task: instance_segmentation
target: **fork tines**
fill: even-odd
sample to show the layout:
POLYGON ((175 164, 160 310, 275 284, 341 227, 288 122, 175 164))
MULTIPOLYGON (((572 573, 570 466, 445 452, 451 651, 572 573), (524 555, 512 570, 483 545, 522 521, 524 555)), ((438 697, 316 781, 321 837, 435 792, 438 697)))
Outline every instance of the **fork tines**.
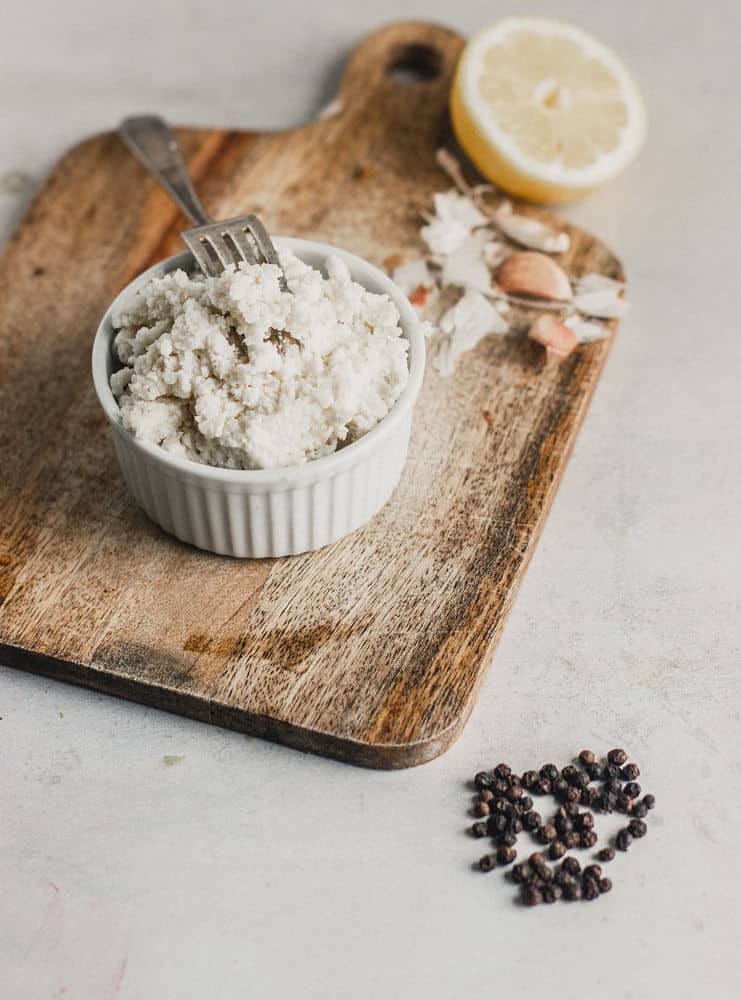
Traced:
MULTIPOLYGON (((280 262, 270 239, 262 223, 253 214, 183 231, 181 236, 205 275, 214 276, 219 274, 229 265, 237 265, 243 261, 250 264, 259 263, 270 263, 280 266, 280 262)), ((281 285, 285 289, 285 279, 281 277, 281 285)))

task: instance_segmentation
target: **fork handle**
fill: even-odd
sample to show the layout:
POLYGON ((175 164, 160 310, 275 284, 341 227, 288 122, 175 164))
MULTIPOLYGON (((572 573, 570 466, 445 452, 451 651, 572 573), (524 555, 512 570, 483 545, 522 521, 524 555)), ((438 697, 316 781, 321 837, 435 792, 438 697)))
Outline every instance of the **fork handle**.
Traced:
POLYGON ((211 221, 194 190, 182 151, 173 132, 161 118, 152 115, 127 117, 119 127, 119 135, 132 154, 138 159, 176 203, 195 226, 207 225, 211 221))

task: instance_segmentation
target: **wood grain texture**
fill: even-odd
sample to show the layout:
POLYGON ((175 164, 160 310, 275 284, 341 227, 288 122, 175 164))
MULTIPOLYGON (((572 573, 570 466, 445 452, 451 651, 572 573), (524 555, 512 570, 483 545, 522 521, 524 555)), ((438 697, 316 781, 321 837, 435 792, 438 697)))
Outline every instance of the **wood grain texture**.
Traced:
MULTIPOLYGON (((134 507, 119 478, 105 421, 94 396, 89 370, 93 331, 110 300, 137 272, 181 248, 178 233, 185 221, 113 135, 99 135, 71 150, 57 166, 0 261, 2 299, 0 338, 0 661, 365 766, 389 768, 420 764, 450 747, 467 719, 609 348, 609 340, 583 345, 559 367, 545 369, 540 350, 522 337, 488 338, 445 380, 429 369, 415 417, 410 456, 401 484, 388 506, 362 530, 324 551, 282 560, 242 562, 199 552, 165 535, 134 507)), ((393 251, 419 252, 419 213, 433 192, 450 186, 435 163, 434 150, 449 138, 446 94, 463 39, 448 30, 425 24, 396 24, 369 36, 352 54, 339 90, 340 112, 296 131, 274 134, 190 130, 179 133, 202 198, 216 218, 257 211, 271 231, 323 239, 379 263, 393 251), (440 75, 432 81, 407 84, 389 76, 388 67, 410 57, 410 46, 428 46, 438 54, 440 75)), ((572 275, 592 270, 620 277, 620 264, 602 244, 572 228, 572 249, 562 264, 572 275)))

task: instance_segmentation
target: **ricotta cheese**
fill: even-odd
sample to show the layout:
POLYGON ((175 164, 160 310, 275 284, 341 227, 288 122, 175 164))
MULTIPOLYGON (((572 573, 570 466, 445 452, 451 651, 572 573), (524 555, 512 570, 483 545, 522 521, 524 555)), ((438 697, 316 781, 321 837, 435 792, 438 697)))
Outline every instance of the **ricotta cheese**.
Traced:
POLYGON ((306 463, 359 438, 386 416, 408 380, 407 342, 402 336, 399 311, 387 295, 371 293, 353 280, 340 257, 328 257, 325 275, 285 249, 279 254, 289 291, 280 289, 280 268, 270 264, 234 266, 215 278, 177 270, 148 282, 114 314, 114 351, 123 366, 111 376, 111 388, 120 406, 124 427, 138 438, 196 462, 234 469, 267 469, 306 463))

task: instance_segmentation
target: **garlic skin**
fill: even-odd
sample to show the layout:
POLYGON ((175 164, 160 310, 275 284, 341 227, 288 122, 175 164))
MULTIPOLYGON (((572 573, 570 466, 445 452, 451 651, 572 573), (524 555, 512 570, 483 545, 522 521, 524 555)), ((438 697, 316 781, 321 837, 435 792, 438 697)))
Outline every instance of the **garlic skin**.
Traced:
POLYGON ((547 363, 559 362, 569 355, 576 347, 579 341, 573 330, 556 317, 550 314, 541 314, 536 319, 528 331, 529 338, 545 347, 547 363))
POLYGON ((535 251, 522 251, 513 254, 505 259, 495 272, 496 283, 500 290, 507 294, 558 302, 570 302, 574 296, 570 281, 564 271, 549 257, 543 253, 535 251))
POLYGON ((497 226, 504 235, 512 241, 530 249, 552 254, 566 253, 570 247, 570 238, 566 232, 558 232, 552 227, 538 220, 514 212, 511 202, 505 201, 493 212, 492 217, 497 226))

